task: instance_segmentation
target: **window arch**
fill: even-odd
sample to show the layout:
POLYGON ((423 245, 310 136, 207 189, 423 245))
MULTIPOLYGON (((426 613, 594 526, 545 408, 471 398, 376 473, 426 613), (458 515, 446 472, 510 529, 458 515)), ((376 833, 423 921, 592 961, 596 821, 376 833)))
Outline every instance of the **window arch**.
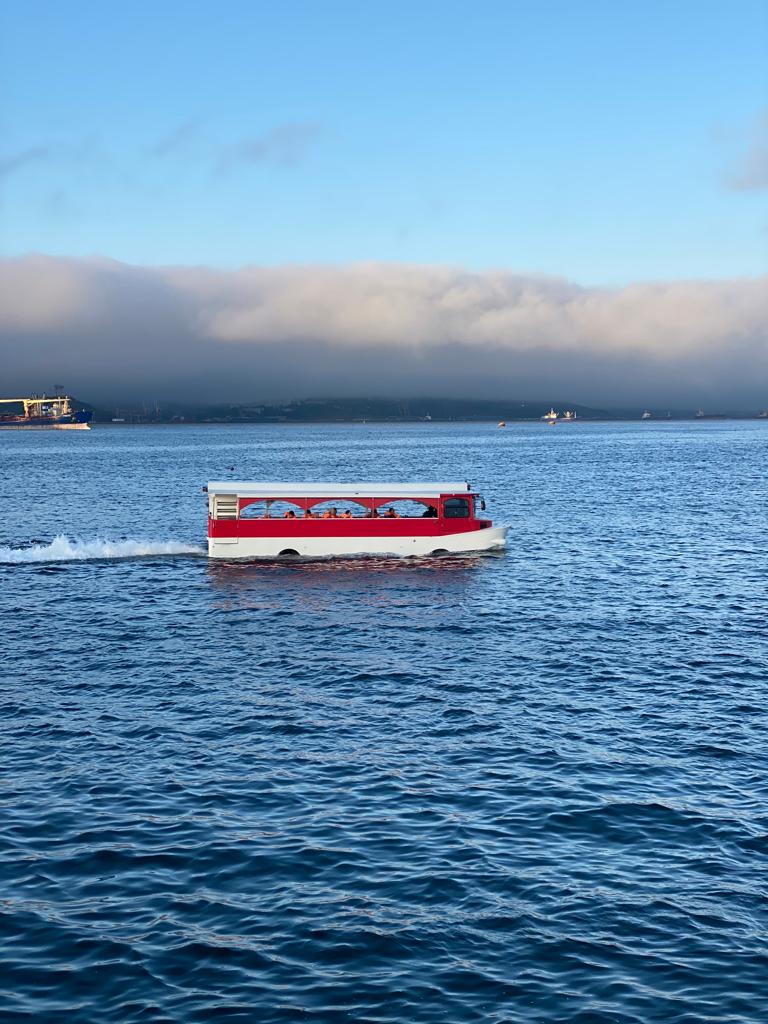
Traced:
POLYGON ((370 510, 358 501, 343 499, 328 499, 320 501, 309 507, 313 517, 323 519, 334 518, 338 519, 363 518, 369 516, 370 510))
POLYGON ((437 517, 437 501, 433 504, 427 501, 423 501, 416 499, 405 498, 399 499, 385 500, 382 504, 377 504, 376 509, 377 516, 381 518, 420 518, 437 517), (394 512, 395 516, 388 515, 390 509, 394 512))
POLYGON ((304 511, 298 504, 282 499, 262 499, 250 503, 240 510, 240 519, 271 519, 300 518, 304 516, 304 511), (286 514, 292 512, 292 517, 286 514))

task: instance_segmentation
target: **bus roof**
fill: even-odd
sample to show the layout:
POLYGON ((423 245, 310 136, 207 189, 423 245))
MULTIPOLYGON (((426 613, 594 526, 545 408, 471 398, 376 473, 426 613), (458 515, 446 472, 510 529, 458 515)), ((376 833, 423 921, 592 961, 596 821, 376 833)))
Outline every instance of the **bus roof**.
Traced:
POLYGON ((471 489, 468 482, 370 482, 348 483, 328 482, 312 483, 220 481, 208 482, 207 489, 210 494, 268 498, 289 497, 360 497, 417 498, 438 497, 443 494, 469 493, 471 489))

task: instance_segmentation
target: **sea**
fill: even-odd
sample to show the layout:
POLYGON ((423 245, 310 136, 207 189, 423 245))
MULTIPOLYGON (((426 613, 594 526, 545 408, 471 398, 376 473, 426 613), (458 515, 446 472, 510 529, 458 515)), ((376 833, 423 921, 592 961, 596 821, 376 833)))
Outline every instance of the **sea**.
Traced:
POLYGON ((0 450, 0 1021, 81 1024, 195 1024, 199 1022, 407 1024, 764 1024, 768 1019, 768 421, 651 421, 640 423, 420 424, 99 426, 89 432, 1 432, 0 450), (510 527, 508 551, 502 555, 245 564, 207 561, 205 482, 219 478, 319 481, 467 479, 485 496, 491 518, 510 527))

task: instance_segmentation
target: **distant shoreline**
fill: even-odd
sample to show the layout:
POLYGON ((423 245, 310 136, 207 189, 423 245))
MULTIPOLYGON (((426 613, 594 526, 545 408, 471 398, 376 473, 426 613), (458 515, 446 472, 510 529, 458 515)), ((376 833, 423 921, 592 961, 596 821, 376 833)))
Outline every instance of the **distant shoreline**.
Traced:
MULTIPOLYGON (((429 427, 455 424, 474 425, 488 425, 500 430, 497 418, 479 419, 442 419, 434 418, 428 422, 417 419, 380 419, 373 418, 365 420, 347 419, 223 420, 200 420, 188 419, 166 420, 146 420, 136 419, 117 422, 110 420, 97 420, 94 425, 100 427, 136 427, 140 426, 173 427, 216 427, 220 426, 259 427, 282 426, 288 427, 317 426, 402 426, 407 425, 429 427)), ((687 422, 695 423, 768 421, 766 416, 744 414, 703 417, 676 415, 643 420, 639 417, 609 416, 556 421, 556 425, 561 426, 566 424, 580 426, 613 423, 643 423, 647 425, 687 422)), ((505 419, 505 427, 520 425, 535 425, 548 426, 546 422, 539 419, 505 419)))

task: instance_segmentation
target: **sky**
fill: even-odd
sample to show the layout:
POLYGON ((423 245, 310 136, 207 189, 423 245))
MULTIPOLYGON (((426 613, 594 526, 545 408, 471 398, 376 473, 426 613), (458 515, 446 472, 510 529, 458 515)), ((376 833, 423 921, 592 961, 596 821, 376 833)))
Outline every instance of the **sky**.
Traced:
MULTIPOLYGON (((400 329, 419 353, 437 342, 464 347, 484 364, 478 380, 513 372, 520 353, 540 345, 542 391, 553 384, 552 353, 559 351, 555 334, 534 342, 530 303, 521 310, 519 282, 530 282, 541 303, 567 306, 566 325, 554 317, 549 329, 579 339, 592 374, 608 361, 601 336, 613 321, 587 322, 562 296, 613 294, 617 344, 626 346, 618 301, 644 287, 646 340, 631 345, 633 360, 646 344, 649 364, 681 319, 696 322, 703 288, 718 296, 719 350, 765 352, 765 322, 753 323, 753 278, 765 274, 768 251, 768 5, 762 0, 648 2, 490 2, 226 2, 101 3, 4 0, 0 24, 0 234, 7 285, 29 296, 27 314, 17 306, 0 326, 12 383, 27 387, 52 362, 76 379, 86 366, 55 355, 57 339, 87 328, 102 338, 105 389, 110 361, 124 343, 104 316, 120 287, 135 296, 137 277, 187 311, 185 326, 175 326, 176 355, 199 342, 219 346, 222 390, 243 379, 242 350, 250 345, 252 375, 270 342, 340 352, 360 365, 349 386, 370 390, 371 366, 361 349, 402 354, 400 329), (210 311, 210 303, 242 305, 283 303, 284 278, 268 269, 304 268, 291 278, 296 295, 314 295, 332 268, 334 305, 288 324, 280 316, 234 342, 210 311), (413 278, 419 312, 377 331, 363 319, 403 300, 399 270, 413 278), (472 281, 474 319, 435 300, 434 279, 472 281), (67 281, 70 319, 40 321, 35 305, 55 306, 67 281), (668 303, 659 321, 658 289, 674 288, 683 306, 668 303), (505 315, 490 333, 478 324, 501 301, 505 315), (358 331, 359 352, 340 336, 344 318, 358 331), (110 299, 91 291, 110 265, 110 299), (195 296, 189 294, 190 268, 199 268, 195 296), (72 314, 75 292, 91 305, 72 314), (46 357, 32 362, 25 337, 46 357), (237 377, 226 374, 236 344, 237 377), (246 268, 262 268, 257 287, 246 268), (342 286, 353 275, 351 297, 342 286)), ((388 386, 416 386, 407 360, 388 386)), ((617 365, 603 376, 609 389, 620 384, 617 365)), ((695 401, 695 387, 681 377, 679 393, 695 401)))

